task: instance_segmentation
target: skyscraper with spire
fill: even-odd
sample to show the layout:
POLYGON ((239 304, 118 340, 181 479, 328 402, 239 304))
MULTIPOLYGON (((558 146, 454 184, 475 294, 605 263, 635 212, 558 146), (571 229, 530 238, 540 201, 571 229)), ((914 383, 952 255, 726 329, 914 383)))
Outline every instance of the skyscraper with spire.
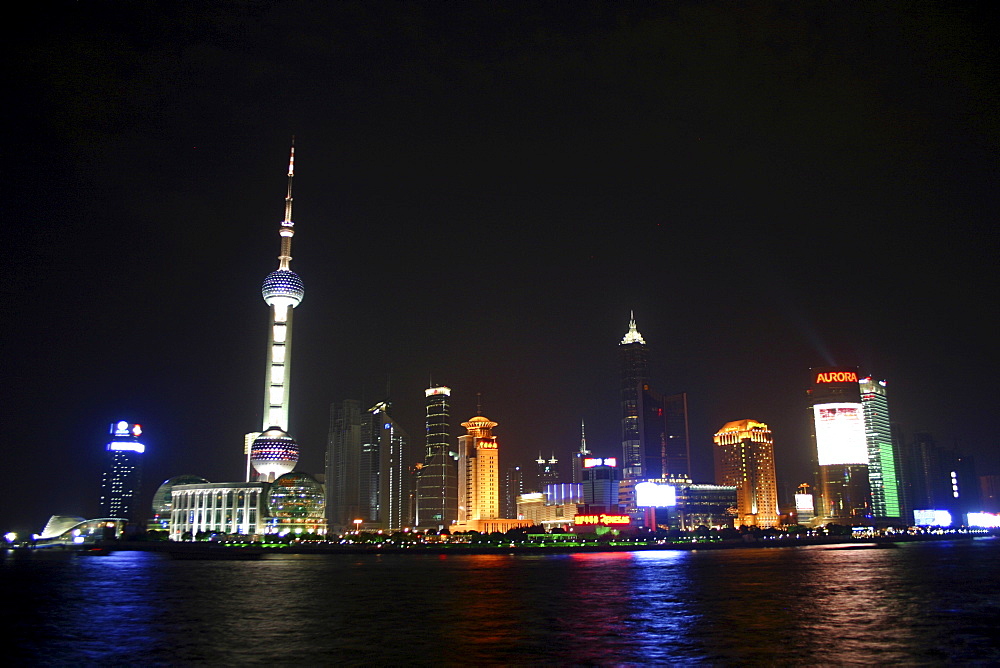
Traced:
POLYGON ((585 428, 585 423, 581 419, 581 432, 580 447, 578 451, 573 454, 572 467, 572 483, 580 483, 584 480, 582 475, 584 459, 588 457, 592 454, 588 448, 586 443, 585 428))
POLYGON ((622 465, 624 476, 628 478, 642 477, 642 458, 640 432, 639 395, 642 386, 648 382, 648 351, 645 341, 637 329, 633 311, 630 315, 628 330, 619 345, 621 361, 621 385, 620 390, 623 461, 622 465))
POLYGON ((293 470, 299 458, 298 445, 288 434, 293 309, 302 302, 305 287, 299 276, 290 269, 292 238, 295 234, 292 219, 292 190, 294 175, 294 139, 288 166, 288 177, 284 217, 279 226, 280 248, 278 268, 265 278, 262 287, 262 296, 270 311, 270 322, 266 358, 262 423, 262 433, 253 440, 249 451, 250 466, 257 472, 259 480, 268 481, 293 470))

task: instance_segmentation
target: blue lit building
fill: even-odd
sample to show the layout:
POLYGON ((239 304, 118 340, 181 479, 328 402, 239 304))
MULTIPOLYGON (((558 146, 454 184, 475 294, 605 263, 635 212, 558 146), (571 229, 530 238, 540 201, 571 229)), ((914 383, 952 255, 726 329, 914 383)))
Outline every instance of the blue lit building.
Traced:
POLYGON ((138 501, 141 491, 142 458, 146 447, 138 440, 142 433, 141 426, 124 421, 118 421, 110 426, 111 441, 106 445, 106 456, 101 486, 100 509, 102 517, 111 518, 122 518, 137 523, 139 510, 138 501))

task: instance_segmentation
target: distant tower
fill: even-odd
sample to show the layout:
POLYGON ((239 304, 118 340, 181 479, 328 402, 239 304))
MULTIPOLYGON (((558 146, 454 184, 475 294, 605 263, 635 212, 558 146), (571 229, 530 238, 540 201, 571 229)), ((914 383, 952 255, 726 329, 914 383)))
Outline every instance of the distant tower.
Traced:
POLYGON ((422 528, 446 528, 456 522, 458 513, 457 468, 457 453, 453 451, 451 444, 449 405, 450 387, 430 387, 425 391, 426 405, 426 444, 424 462, 418 473, 417 492, 417 525, 422 528))
POLYGON ((498 423, 477 415, 461 425, 466 428, 468 433, 459 437, 458 442, 458 523, 465 523, 478 520, 498 519, 500 515, 499 461, 497 440, 492 434, 492 430, 498 423))
POLYGON ((262 297, 270 309, 270 322, 264 388, 264 407, 262 421, 262 434, 253 441, 249 453, 251 465, 258 473, 260 481, 272 481, 276 477, 293 470, 298 460, 298 444, 288 435, 289 393, 293 309, 301 303, 304 293, 303 281, 289 267, 291 259, 291 241, 294 234, 294 224, 292 220, 292 189, 294 174, 294 143, 290 155, 284 219, 279 226, 280 246, 279 267, 265 278, 262 287, 262 297))
POLYGON ((773 527, 778 525, 778 511, 772 434, 767 425, 753 420, 728 422, 714 435, 716 472, 716 484, 736 487, 738 517, 737 522, 745 526, 773 527))
POLYGON ((119 421, 111 425, 110 432, 112 439, 106 446, 106 463, 102 476, 100 503, 101 517, 122 518, 138 523, 139 497, 141 490, 142 456, 146 447, 139 440, 142 430, 139 424, 131 424, 126 421, 119 421))
POLYGON ((578 451, 573 454, 572 465, 572 483, 581 483, 583 479, 582 472, 584 459, 592 455, 591 451, 587 448, 585 432, 585 424, 581 420, 581 432, 580 447, 578 451))
POLYGON ((890 423, 886 390, 886 381, 874 381, 870 376, 859 380, 865 423, 865 428, 868 450, 869 479, 871 488, 873 512, 877 518, 902 518, 898 480, 899 471, 897 465, 899 453, 895 452, 890 423))
POLYGON ((863 412, 856 367, 824 367, 812 369, 812 385, 809 393, 814 419, 814 431, 820 475, 818 503, 815 516, 823 523, 851 524, 867 521, 871 516, 871 496, 868 472, 868 451, 863 412))
POLYGON ((537 471, 537 482, 540 490, 544 490, 545 485, 559 482, 559 477, 558 461, 554 454, 547 460, 539 453, 539 457, 536 461, 537 471))
POLYGON ((639 394, 641 386, 648 382, 648 351, 645 341, 637 329, 633 311, 630 315, 629 328, 619 345, 621 360, 621 381, 620 394, 622 422, 623 473, 626 478, 642 478, 641 447, 639 417, 639 394))

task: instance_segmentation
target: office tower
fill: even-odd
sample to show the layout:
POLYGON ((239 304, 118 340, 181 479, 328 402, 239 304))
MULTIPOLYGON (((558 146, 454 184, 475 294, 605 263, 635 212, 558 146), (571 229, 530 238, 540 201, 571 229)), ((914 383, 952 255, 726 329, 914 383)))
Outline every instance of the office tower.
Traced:
POLYGON ((353 520, 360 518, 359 487, 358 473, 360 466, 362 431, 362 413, 359 400, 348 399, 330 406, 330 423, 327 442, 325 474, 327 501, 326 501, 329 532, 342 532, 353 527, 353 520))
POLYGON ((299 457, 298 444, 288 435, 289 395, 293 309, 301 303, 304 293, 303 281, 289 267, 291 259, 291 241, 294 234, 294 224, 292 220, 292 187, 294 175, 294 144, 290 154, 284 219, 279 226, 280 246, 279 267, 265 278, 262 287, 262 296, 270 311, 270 321, 265 371, 262 434, 254 439, 250 449, 250 464, 257 471, 259 481, 268 482, 294 469, 299 457))
POLYGON ((619 497, 619 481, 622 477, 616 461, 612 458, 588 458, 584 463, 582 473, 581 492, 584 502, 588 507, 588 512, 596 512, 616 513, 620 511, 619 497))
POLYGON ((408 470, 410 464, 409 437, 390 415, 391 405, 388 401, 382 401, 369 408, 362 421, 357 482, 360 511, 358 518, 362 519, 366 527, 388 530, 396 530, 410 525, 410 478, 408 470))
POLYGON ((138 523, 139 501, 141 490, 142 457, 145 450, 145 445, 138 440, 142 432, 140 425, 118 420, 110 426, 111 441, 106 445, 106 460, 101 482, 100 511, 102 517, 126 519, 134 523, 138 523))
POLYGON ((500 515, 499 464, 497 439, 492 435, 492 429, 499 424, 481 416, 476 416, 461 425, 467 429, 467 434, 458 437, 458 524, 466 524, 481 520, 498 519, 500 515))
POLYGON ((648 382, 648 352, 645 341, 638 331, 633 312, 630 316, 629 328, 619 345, 621 364, 621 378, 620 395, 622 428, 623 470, 625 478, 643 478, 641 455, 639 400, 640 387, 648 382))
POLYGON ((871 515, 871 496, 868 478, 868 450, 860 391, 856 367, 823 367, 812 369, 812 383, 809 394, 813 415, 814 434, 818 457, 820 490, 816 514, 822 523, 855 523, 866 521, 871 515))
POLYGON ((423 464, 418 474, 417 491, 417 525, 422 528, 438 529, 450 527, 457 520, 458 506, 457 473, 457 455, 451 444, 449 407, 450 388, 441 386, 428 388, 425 392, 426 404, 426 446, 423 464))
POLYGON ((524 470, 519 466, 511 466, 506 469, 503 494, 503 502, 501 508, 501 517, 509 519, 517 518, 517 498, 521 495, 525 493, 524 478, 524 470))
POLYGON ((576 483, 582 482, 582 472, 584 459, 592 455, 591 451, 587 447, 585 433, 585 426, 583 421, 581 421, 581 430, 580 449, 573 454, 571 482, 576 483))
POLYGON ((536 471, 538 491, 544 490, 545 485, 559 482, 559 474, 558 461, 553 452, 549 459, 545 459, 539 451, 539 456, 536 462, 536 471))
POLYGON ((723 486, 735 486, 737 495, 738 523, 746 526, 773 527, 778 525, 778 510, 772 433, 766 424, 753 420, 742 420, 727 423, 714 435, 715 451, 716 483, 723 486))
POLYGON ((638 459, 642 479, 653 479, 690 477, 690 457, 687 394, 663 395, 651 390, 648 384, 643 384, 638 393, 638 436, 640 445, 638 459))
POLYGON ((886 381, 874 381, 870 376, 859 380, 863 409, 868 452, 869 480, 871 489, 873 514, 879 518, 901 518, 901 514, 897 467, 898 455, 894 448, 890 425, 886 389, 886 381))

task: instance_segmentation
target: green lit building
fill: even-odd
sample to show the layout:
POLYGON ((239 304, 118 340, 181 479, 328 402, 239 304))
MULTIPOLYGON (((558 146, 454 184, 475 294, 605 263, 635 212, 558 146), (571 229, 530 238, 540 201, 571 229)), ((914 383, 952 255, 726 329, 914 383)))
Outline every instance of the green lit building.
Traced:
POLYGON ((891 434, 885 381, 874 381, 871 377, 859 378, 868 452, 868 471, 871 490, 873 515, 877 518, 902 518, 898 473, 897 458, 891 434))

